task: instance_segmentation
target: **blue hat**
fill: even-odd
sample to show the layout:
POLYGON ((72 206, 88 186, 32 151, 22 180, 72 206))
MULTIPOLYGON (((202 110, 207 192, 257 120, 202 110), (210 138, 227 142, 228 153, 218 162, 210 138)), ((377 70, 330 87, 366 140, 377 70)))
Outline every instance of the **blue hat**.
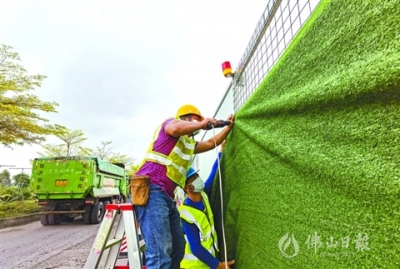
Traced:
POLYGON ((198 172, 200 170, 196 170, 192 167, 190 167, 186 175, 186 179, 190 178, 192 176, 198 172))

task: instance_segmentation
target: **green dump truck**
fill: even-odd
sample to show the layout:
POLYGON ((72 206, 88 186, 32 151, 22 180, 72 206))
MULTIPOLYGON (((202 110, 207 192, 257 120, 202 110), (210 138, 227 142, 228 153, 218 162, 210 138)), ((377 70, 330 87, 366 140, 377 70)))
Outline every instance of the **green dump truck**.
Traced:
POLYGON ((122 203, 126 202, 128 193, 127 181, 123 164, 115 164, 104 161, 96 157, 86 157, 68 156, 68 157, 34 158, 30 186, 35 193, 39 200, 38 204, 44 207, 40 219, 42 225, 57 225, 63 222, 69 222, 74 220, 77 216, 82 216, 84 224, 97 224, 101 222, 105 212, 105 206, 110 203, 122 203))

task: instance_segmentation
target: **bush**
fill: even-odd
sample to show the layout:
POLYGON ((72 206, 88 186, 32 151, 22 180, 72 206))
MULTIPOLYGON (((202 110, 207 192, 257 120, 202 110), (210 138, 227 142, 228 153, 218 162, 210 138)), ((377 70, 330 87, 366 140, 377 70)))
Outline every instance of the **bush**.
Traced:
POLYGON ((0 191, 0 203, 5 203, 22 200, 27 200, 32 199, 35 197, 33 192, 29 187, 21 188, 17 186, 11 186, 3 187, 1 184, 0 191))
POLYGON ((8 203, 0 203, 0 219, 15 217, 33 214, 41 211, 42 210, 41 206, 38 205, 36 200, 27 200, 23 201, 16 201, 8 203))

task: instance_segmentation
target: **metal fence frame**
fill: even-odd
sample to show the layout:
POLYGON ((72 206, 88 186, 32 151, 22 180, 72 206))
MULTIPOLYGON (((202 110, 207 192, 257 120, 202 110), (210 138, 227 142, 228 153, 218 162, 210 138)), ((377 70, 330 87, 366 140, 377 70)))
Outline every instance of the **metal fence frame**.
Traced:
MULTIPOLYGON (((257 24, 246 49, 234 71, 234 75, 214 115, 214 118, 223 119, 232 112, 236 113, 257 88, 274 65, 318 4, 321 0, 269 0, 269 1, 262 15, 257 24)), ((194 158, 194 166, 200 169, 200 175, 206 179, 216 157, 216 152, 213 150, 200 154, 194 158)), ((214 131, 205 131, 201 139, 202 141, 210 138, 214 135, 214 131)))
POLYGON ((234 102, 233 107, 235 112, 237 112, 263 80, 282 54, 318 4, 321 0, 270 0, 257 24, 246 49, 237 66, 234 75, 225 95, 216 111, 216 116, 228 93, 233 90, 234 102))

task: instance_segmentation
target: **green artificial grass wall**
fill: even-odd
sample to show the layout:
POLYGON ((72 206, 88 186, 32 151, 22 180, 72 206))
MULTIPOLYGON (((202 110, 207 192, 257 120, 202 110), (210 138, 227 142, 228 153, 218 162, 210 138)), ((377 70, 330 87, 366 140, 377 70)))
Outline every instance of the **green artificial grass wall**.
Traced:
MULTIPOLYGON (((224 214, 228 259, 236 259, 236 269, 285 268, 400 268, 400 1, 371 1, 323 0, 276 65, 256 91, 237 113, 235 126, 227 141, 222 161, 222 172, 224 184, 224 214)), ((223 239, 220 226, 221 214, 219 202, 219 187, 216 183, 211 199, 216 216, 221 250, 220 259, 224 258, 223 239)))

